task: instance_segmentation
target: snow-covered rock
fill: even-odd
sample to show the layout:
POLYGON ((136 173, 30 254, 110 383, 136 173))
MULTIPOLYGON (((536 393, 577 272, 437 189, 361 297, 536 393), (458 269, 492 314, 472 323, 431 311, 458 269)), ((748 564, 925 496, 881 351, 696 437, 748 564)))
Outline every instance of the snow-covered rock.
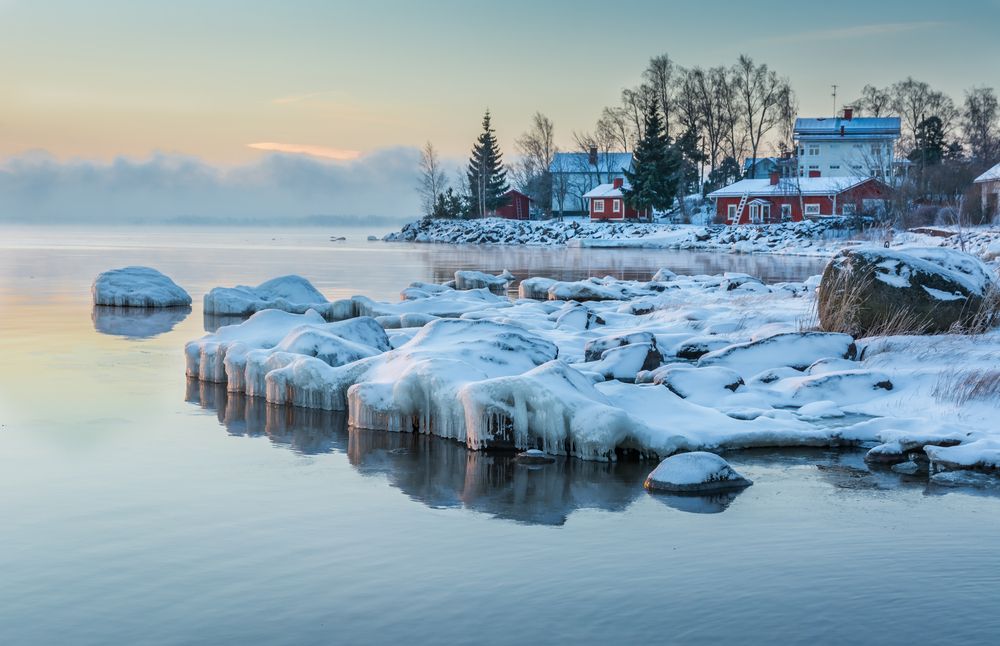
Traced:
POLYGON ((850 332, 860 335, 872 334, 889 327, 899 332, 927 333, 948 331, 955 324, 970 326, 978 315, 988 289, 994 283, 990 271, 980 259, 956 250, 937 248, 915 248, 902 251, 874 248, 843 251, 827 265, 819 290, 819 316, 824 329, 850 332))
POLYGON ((139 266, 131 266, 103 272, 98 275, 92 285, 93 305, 106 306, 150 308, 182 307, 191 305, 192 301, 190 295, 167 276, 152 268, 139 266))
POLYGON ((648 490, 678 493, 692 493, 711 492, 730 489, 738 489, 750 486, 752 482, 734 470, 728 462, 714 453, 698 451, 675 455, 665 459, 650 473, 645 482, 645 486, 648 490))
POLYGON ((698 366, 721 365, 732 369, 748 379, 766 369, 779 365, 788 366, 802 371, 818 360, 826 357, 853 358, 856 354, 856 347, 852 337, 845 334, 810 332, 802 333, 782 333, 749 342, 734 344, 701 356, 698 362, 698 366))
POLYGON ((455 287, 459 290, 482 289, 487 289, 493 293, 501 295, 505 294, 508 286, 513 277, 508 273, 498 276, 491 275, 480 271, 460 270, 455 272, 455 287))
POLYGON ((287 275, 268 280, 257 286, 215 287, 204 296, 204 309, 206 314, 215 315, 247 315, 267 309, 272 309, 301 314, 311 309, 321 314, 325 314, 329 306, 329 301, 305 278, 295 275, 287 275))

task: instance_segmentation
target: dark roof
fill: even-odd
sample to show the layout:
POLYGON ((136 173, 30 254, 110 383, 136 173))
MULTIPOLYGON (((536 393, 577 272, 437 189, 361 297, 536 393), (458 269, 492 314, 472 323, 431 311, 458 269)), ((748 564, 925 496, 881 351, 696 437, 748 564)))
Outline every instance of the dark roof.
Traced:
POLYGON ((825 139, 840 138, 843 128, 843 136, 849 136, 863 138, 888 139, 899 138, 901 130, 901 119, 897 117, 859 117, 848 120, 838 117, 830 118, 796 118, 793 135, 797 138, 804 137, 810 139, 825 139))

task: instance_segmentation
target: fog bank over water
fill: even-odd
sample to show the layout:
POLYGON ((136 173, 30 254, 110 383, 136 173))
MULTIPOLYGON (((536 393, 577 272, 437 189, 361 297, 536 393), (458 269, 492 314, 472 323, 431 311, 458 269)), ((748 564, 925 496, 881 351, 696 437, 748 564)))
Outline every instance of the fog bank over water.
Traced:
POLYGON ((0 161, 0 222, 38 223, 183 224, 389 224, 415 218, 420 209, 415 189, 419 152, 413 148, 400 147, 378 150, 349 161, 327 161, 301 155, 268 154, 252 164, 230 167, 216 167, 198 158, 179 154, 155 153, 145 160, 120 157, 108 163, 77 159, 59 160, 44 151, 32 152, 0 161))

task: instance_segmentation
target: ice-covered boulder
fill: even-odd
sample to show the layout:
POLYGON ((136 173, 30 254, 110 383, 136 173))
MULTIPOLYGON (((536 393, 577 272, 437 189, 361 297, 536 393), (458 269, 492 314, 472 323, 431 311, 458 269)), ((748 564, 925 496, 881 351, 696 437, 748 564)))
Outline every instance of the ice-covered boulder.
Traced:
POLYGON ((650 473, 645 482, 646 489, 653 491, 663 491, 677 493, 697 493, 749 487, 753 483, 735 471, 727 461, 713 453, 697 451, 672 456, 665 459, 650 473))
MULTIPOLYGON (((598 361, 606 351, 613 348, 637 344, 646 344, 656 351, 656 340, 653 333, 642 331, 603 336, 589 341, 584 346, 585 355, 584 361, 598 361)), ((655 365, 659 365, 658 359, 655 365)))
POLYGON ((950 446, 926 446, 924 450, 930 461, 934 470, 952 470, 971 469, 987 471, 1000 471, 1000 440, 992 437, 987 437, 962 444, 950 446))
POLYGON ((267 309, 273 309, 300 314, 312 309, 324 315, 329 307, 329 301, 305 278, 295 275, 287 275, 268 280, 256 286, 216 287, 204 296, 204 309, 206 314, 219 315, 247 315, 267 309))
POLYGON ((103 272, 98 275, 92 285, 93 305, 106 306, 150 308, 183 307, 191 305, 192 300, 189 294, 165 275, 152 268, 140 266, 131 266, 103 272))
POLYGON ((548 299, 548 291, 557 281, 551 278, 537 277, 534 277, 523 280, 518 286, 519 298, 524 299, 544 300, 548 299))
POLYGON ((818 293, 818 312, 823 329, 865 336, 881 332, 898 333, 931 333, 948 331, 953 325, 972 326, 980 314, 984 299, 993 282, 989 269, 976 257, 954 250, 942 248, 910 249, 903 251, 875 248, 844 250, 831 260, 825 269, 818 293))
POLYGON ((788 366, 802 371, 820 359, 829 357, 854 358, 857 351, 853 338, 845 334, 820 332, 807 332, 805 333, 782 333, 749 342, 736 344, 704 354, 698 361, 698 366, 721 365, 735 370, 745 378, 751 377, 769 368, 788 366))
POLYGON ((187 376, 207 381, 222 383, 226 382, 225 357, 232 348, 244 354, 256 348, 272 348, 294 329, 307 324, 319 325, 325 322, 324 318, 316 312, 311 310, 303 314, 294 314, 279 310, 271 309, 258 312, 240 324, 221 327, 215 332, 194 341, 188 342, 185 347, 186 367, 187 376))
POLYGON ((502 295, 506 294, 508 284, 513 277, 507 272, 499 276, 495 276, 481 271, 460 270, 455 272, 455 285, 457 290, 483 289, 487 289, 495 294, 502 295))
POLYGON ((365 296, 352 296, 354 315, 378 317, 386 316, 421 315, 445 318, 457 318, 465 314, 487 310, 495 310, 510 307, 511 303, 507 298, 494 294, 487 289, 478 289, 460 290, 448 289, 417 298, 411 298, 395 303, 376 301, 365 296))

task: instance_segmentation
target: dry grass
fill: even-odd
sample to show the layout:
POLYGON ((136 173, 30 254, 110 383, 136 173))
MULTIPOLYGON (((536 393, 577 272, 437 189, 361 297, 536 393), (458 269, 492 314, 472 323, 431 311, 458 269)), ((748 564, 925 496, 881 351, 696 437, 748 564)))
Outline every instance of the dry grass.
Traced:
POLYGON ((985 370, 953 369, 942 373, 939 377, 932 394, 940 402, 952 402, 961 406, 973 401, 1000 401, 1000 370, 996 369, 985 370))
POLYGON ((982 334, 990 331, 1000 325, 1000 283, 993 281, 988 287, 981 304, 976 311, 970 312, 963 322, 954 324, 949 333, 966 334, 982 334))
POLYGON ((825 299, 816 298, 812 319, 825 331, 846 333, 855 337, 866 336, 889 336, 903 334, 924 334, 931 326, 931 322, 928 318, 920 316, 905 307, 899 307, 889 312, 887 316, 875 326, 863 327, 860 322, 858 314, 863 305, 865 296, 875 278, 871 272, 861 276, 855 272, 842 271, 820 288, 827 295, 825 299))

